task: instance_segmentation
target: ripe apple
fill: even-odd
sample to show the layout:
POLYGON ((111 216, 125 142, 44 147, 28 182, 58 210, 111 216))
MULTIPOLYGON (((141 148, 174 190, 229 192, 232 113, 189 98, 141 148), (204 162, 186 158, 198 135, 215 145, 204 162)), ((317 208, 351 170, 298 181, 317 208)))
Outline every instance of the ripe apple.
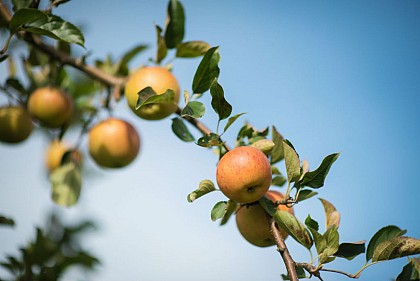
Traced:
POLYGON ((72 160, 73 160, 80 164, 82 161, 82 155, 80 151, 78 150, 72 150, 70 146, 62 141, 54 140, 49 144, 49 146, 46 152, 45 163, 48 170, 49 171, 51 171, 61 165, 63 157, 66 152, 71 152, 71 156, 72 160))
POLYGON ((19 106, 4 106, 0 108, 0 141, 3 142, 12 144, 21 142, 28 138, 31 133, 33 129, 33 124, 31 119, 28 113, 23 107, 19 106))
POLYGON ((178 103, 180 95, 180 87, 178 81, 170 71, 165 68, 158 66, 150 66, 148 67, 142 67, 131 75, 128 80, 125 87, 125 94, 128 105, 135 114, 144 119, 151 120, 159 120, 164 118, 175 112, 177 108, 177 104, 151 104, 136 110, 136 106, 138 98, 138 92, 147 87, 151 87, 157 95, 164 94, 169 89, 173 90, 175 94, 175 98, 174 102, 178 103))
POLYGON ((218 163, 216 174, 216 181, 221 191, 230 199, 238 203, 250 203, 259 200, 267 191, 271 185, 272 175, 271 166, 267 157, 265 154, 256 148, 248 146, 244 146, 235 148, 224 155, 218 163))
POLYGON ((50 128, 58 128, 62 126, 67 123, 70 119, 72 115, 73 109, 73 103, 71 98, 61 90, 51 87, 44 87, 36 89, 29 97, 28 102, 28 112, 36 119, 40 121, 43 126, 50 128))
POLYGON ((138 133, 132 125, 126 121, 115 118, 109 118, 97 124, 90 129, 88 139, 89 137, 89 145, 88 143, 89 152, 93 159, 99 166, 111 168, 120 168, 128 165, 135 159, 139 151, 140 145, 140 139, 138 133))
MULTIPOLYGON (((238 229, 241 234, 249 243, 261 247, 266 247, 275 245, 274 239, 271 233, 270 219, 271 219, 269 215, 257 201, 256 203, 242 205, 237 208, 236 213, 236 222, 238 229)), ((275 191, 268 191, 265 195, 266 198, 274 202, 284 199, 284 195, 282 193, 275 191)), ((278 205, 277 209, 287 211, 293 215, 293 208, 289 208, 284 205, 278 205)), ((279 229, 282 236, 285 240, 288 235, 283 229, 279 229)))

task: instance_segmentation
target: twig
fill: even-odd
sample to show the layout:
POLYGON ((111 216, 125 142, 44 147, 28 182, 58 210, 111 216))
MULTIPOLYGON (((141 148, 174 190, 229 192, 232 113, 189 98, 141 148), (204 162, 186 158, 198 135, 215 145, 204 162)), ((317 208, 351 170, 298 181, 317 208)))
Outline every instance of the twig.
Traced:
POLYGON ((309 273, 321 279, 322 280, 320 275, 320 271, 329 272, 340 274, 344 275, 350 278, 356 279, 360 277, 360 273, 352 274, 338 270, 332 269, 328 269, 320 267, 319 268, 315 267, 310 264, 306 263, 296 263, 296 267, 302 268, 306 270, 309 273))
POLYGON ((271 223, 271 232, 273 236, 277 246, 279 252, 285 264, 286 268, 287 271, 291 281, 298 281, 298 278, 296 270, 295 263, 289 252, 282 236, 279 230, 277 229, 275 221, 272 218, 271 223))

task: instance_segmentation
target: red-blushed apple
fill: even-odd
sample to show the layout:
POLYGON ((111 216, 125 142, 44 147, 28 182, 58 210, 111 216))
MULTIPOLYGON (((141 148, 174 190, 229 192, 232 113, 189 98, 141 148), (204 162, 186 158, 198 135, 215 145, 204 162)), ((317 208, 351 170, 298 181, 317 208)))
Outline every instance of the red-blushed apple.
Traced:
POLYGON ((253 147, 245 146, 235 148, 224 155, 218 163, 216 174, 216 181, 222 193, 232 200, 238 203, 250 203, 259 200, 268 190, 271 184, 272 176, 271 166, 267 157, 264 153, 253 147))
MULTIPOLYGON (((269 215, 258 202, 255 203, 242 205, 237 208, 236 213, 236 223, 239 231, 244 238, 250 243, 259 247, 266 247, 275 245, 275 241, 271 233, 270 220, 271 219, 269 215)), ((268 191, 265 195, 266 198, 274 202, 284 199, 284 195, 282 193, 275 191, 268 191)), ((277 209, 287 211, 293 215, 293 208, 290 208, 284 205, 278 205, 277 209)), ((289 235, 284 230, 280 229, 279 230, 284 239, 289 235)))

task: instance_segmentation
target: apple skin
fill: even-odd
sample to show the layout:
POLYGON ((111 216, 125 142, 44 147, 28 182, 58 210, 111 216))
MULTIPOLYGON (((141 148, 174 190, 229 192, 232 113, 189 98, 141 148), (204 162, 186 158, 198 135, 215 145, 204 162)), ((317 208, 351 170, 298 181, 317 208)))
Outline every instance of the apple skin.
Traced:
POLYGON ((159 120, 164 118, 175 112, 177 109, 177 104, 151 104, 136 110, 136 106, 138 98, 138 92, 147 87, 151 87, 157 95, 164 94, 169 89, 173 90, 175 94, 174 102, 178 103, 180 96, 180 87, 178 82, 172 73, 168 70, 162 67, 156 66, 149 66, 147 67, 142 67, 131 75, 128 80, 125 87, 125 94, 127 102, 131 110, 138 116, 143 119, 150 120, 159 120))
POLYGON ((88 146, 89 152, 94 161, 100 166, 110 168, 121 168, 128 165, 137 157, 140 147, 140 138, 135 128, 129 122, 115 118, 109 118, 97 124, 90 129, 88 138, 89 138, 88 146))
POLYGON ((33 129, 33 124, 30 116, 24 108, 20 106, 4 106, 0 108, 0 142, 6 142, 4 143, 14 144, 19 143, 27 139, 30 135, 33 129))
POLYGON ((216 171, 216 181, 221 191, 230 199, 238 203, 250 203, 259 200, 268 190, 271 184, 272 178, 272 173, 271 166, 267 157, 264 153, 253 147, 245 146, 235 148, 224 155, 219 162, 216 171))
POLYGON ((71 98, 61 90, 51 87, 43 87, 37 89, 29 96, 28 103, 28 112, 36 119, 40 121, 43 126, 50 128, 58 128, 64 125, 69 122, 72 115, 73 109, 73 103, 71 98))
POLYGON ((66 152, 71 152, 71 159, 80 165, 82 162, 83 157, 81 152, 78 150, 72 150, 70 146, 62 141, 54 140, 49 144, 49 146, 46 152, 45 159, 45 163, 46 167, 49 172, 57 168, 61 165, 63 157, 66 152))
MULTIPOLYGON (((271 218, 259 203, 255 203, 251 204, 238 206, 236 213, 236 223, 239 231, 244 238, 250 243, 259 247, 268 247, 276 244, 271 232, 270 221, 271 218)), ((274 202, 285 198, 282 193, 275 191, 268 191, 265 196, 268 199, 274 202)), ((289 208, 284 205, 278 205, 277 210, 283 210, 293 214, 293 208, 289 208)), ((288 235, 284 230, 280 229, 279 230, 282 236, 285 240, 288 235)))

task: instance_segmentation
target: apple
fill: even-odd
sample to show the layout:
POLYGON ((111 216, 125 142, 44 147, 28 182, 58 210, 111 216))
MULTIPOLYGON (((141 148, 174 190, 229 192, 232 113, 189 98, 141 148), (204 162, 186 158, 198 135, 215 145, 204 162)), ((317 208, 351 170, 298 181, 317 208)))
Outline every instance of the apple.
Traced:
POLYGON ((31 133, 33 129, 33 124, 30 116, 24 108, 20 106, 2 106, 0 109, 0 142, 3 142, 12 144, 19 143, 27 139, 31 133))
POLYGON ((238 203, 250 203, 259 200, 268 190, 271 184, 272 176, 272 171, 271 166, 267 157, 265 154, 256 148, 249 146, 243 146, 235 148, 224 155, 218 163, 216 173, 216 181, 221 191, 230 199, 238 203))
MULTIPOLYGON (((236 223, 239 231, 244 238, 250 243, 259 247, 266 247, 275 245, 275 241, 271 233, 271 229, 270 222, 271 218, 269 215, 257 201, 256 203, 241 205, 237 207, 236 214, 236 223)), ((266 198, 274 202, 284 199, 284 195, 282 193, 275 191, 268 191, 265 195, 266 198)), ((287 211, 293 215, 293 208, 290 208, 284 205, 278 205, 277 209, 287 211)), ((284 230, 280 229, 279 230, 282 236, 285 240, 288 235, 284 230)))

